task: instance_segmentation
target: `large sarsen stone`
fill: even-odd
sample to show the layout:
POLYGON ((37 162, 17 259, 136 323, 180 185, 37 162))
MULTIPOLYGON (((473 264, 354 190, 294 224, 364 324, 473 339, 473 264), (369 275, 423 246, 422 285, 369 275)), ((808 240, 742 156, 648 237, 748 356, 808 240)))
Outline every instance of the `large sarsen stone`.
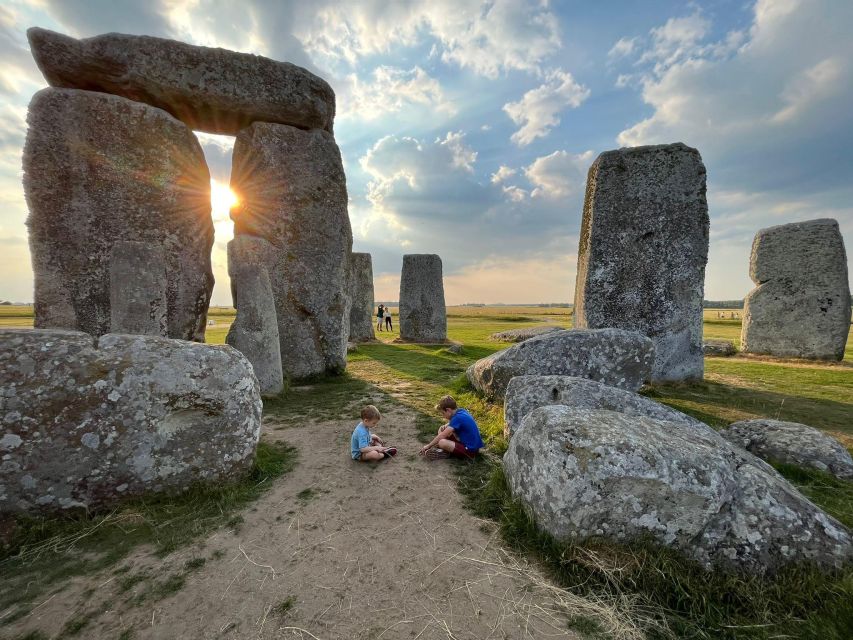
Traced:
POLYGON ((741 343, 744 352, 787 357, 832 360, 843 360, 850 325, 851 311, 846 252, 837 221, 830 219, 816 220, 775 226, 760 230, 755 236, 750 259, 750 276, 757 286, 745 298, 741 343))
POLYGON ((210 205, 210 177, 201 148, 191 129, 162 110, 116 96, 81 90, 47 88, 35 94, 29 106, 27 136, 23 155, 24 185, 29 211, 28 224, 35 282, 35 327, 77 329, 98 336, 111 331, 111 255, 114 244, 127 240, 159 248, 165 257, 167 282, 166 305, 168 337, 203 341, 209 300, 214 283, 210 261, 213 233, 210 205))
POLYGON ((112 246, 110 269, 110 310, 111 314, 110 333, 168 336, 166 298, 168 281, 165 256, 160 246, 132 241, 119 241, 112 246))
POLYGON ((638 333, 616 329, 562 331, 534 337, 479 360, 470 366, 466 373, 471 384, 486 395, 492 397, 503 397, 508 384, 513 377, 524 375, 550 375, 573 376, 591 379, 613 386, 634 391, 638 390, 649 377, 654 359, 654 346, 649 338, 638 333))
POLYGON ((258 263, 245 260, 246 252, 240 252, 241 238, 228 242, 229 274, 231 280, 232 296, 237 313, 226 337, 226 343, 238 350, 248 358, 258 379, 261 393, 265 395, 275 395, 281 392, 284 386, 276 312, 270 280, 266 268, 258 263), (234 260, 235 255, 243 259, 234 260))
POLYGON ((441 343, 447 341, 447 323, 441 257, 434 254, 409 254, 403 256, 399 298, 399 314, 400 336, 405 341, 425 343, 441 343))
POLYGON ((706 171, 698 151, 683 144, 673 144, 619 149, 602 153, 589 169, 579 248, 574 315, 576 328, 600 328, 611 327, 637 331, 649 336, 655 343, 655 362, 651 378, 653 382, 702 379, 704 368, 702 341, 704 276, 709 244, 709 220, 706 196, 706 171))
POLYGON ((328 83, 301 67, 255 55, 193 45, 161 38, 110 33, 80 40, 41 28, 30 28, 27 33, 32 53, 47 81, 54 87, 91 90, 117 95, 164 109, 194 129, 213 133, 235 135, 243 128, 256 121, 287 124, 306 129, 317 128, 331 131, 335 112, 335 95, 328 83))
POLYGON ((350 257, 350 273, 349 290, 352 301, 350 315, 350 341, 355 342, 375 340, 373 311, 374 299, 374 289, 371 254, 367 253, 352 253, 350 257))
POLYGON ((788 563, 810 562, 823 567, 839 567, 853 560, 853 540, 849 530, 809 501, 768 464, 729 443, 715 433, 672 422, 602 410, 575 409, 563 406, 546 406, 530 412, 511 441, 503 462, 511 491, 532 512, 538 525, 558 539, 581 540, 595 535, 626 543, 649 535, 666 546, 678 549, 706 566, 721 565, 757 572, 772 571, 788 563))
POLYGON ((77 508, 107 508, 126 498, 161 491, 181 491, 197 481, 213 481, 237 476, 250 468, 260 433, 262 408, 257 381, 245 356, 228 346, 211 346, 159 337, 109 334, 96 338, 86 333, 54 330, 1 330, 0 335, 0 414, 5 417, 0 429, 0 512, 46 512, 77 508))
POLYGON ((246 260, 265 266, 270 278, 276 309, 283 371, 288 377, 301 378, 325 372, 339 372, 345 370, 351 301, 346 286, 348 282, 352 235, 347 209, 346 181, 339 149, 330 133, 317 129, 306 131, 290 126, 266 123, 256 123, 240 132, 234 147, 231 187, 240 198, 240 204, 230 212, 235 224, 235 239, 245 243, 230 256, 235 269, 240 267, 243 252, 251 253, 246 260))
POLYGON ((733 423, 719 434, 730 442, 745 449, 764 460, 787 463, 814 468, 830 473, 838 477, 853 479, 853 457, 840 442, 817 429, 803 424, 760 418, 733 423))
POLYGON ((524 375, 512 378, 506 390, 504 407, 505 435, 510 438, 518 429, 527 415, 537 408, 552 405, 563 405, 575 408, 611 410, 629 415, 650 417, 655 419, 678 423, 698 429, 714 431, 708 425, 677 410, 636 393, 584 378, 568 376, 555 376, 524 375))

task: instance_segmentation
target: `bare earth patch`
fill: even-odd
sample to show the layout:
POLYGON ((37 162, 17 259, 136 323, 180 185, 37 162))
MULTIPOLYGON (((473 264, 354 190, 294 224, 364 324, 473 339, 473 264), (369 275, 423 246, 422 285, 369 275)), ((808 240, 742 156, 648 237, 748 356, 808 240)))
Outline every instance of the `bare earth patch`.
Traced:
POLYGON ((604 628, 627 631, 605 606, 575 597, 551 585, 538 570, 502 547, 493 524, 476 518, 464 508, 448 462, 429 462, 419 457, 412 415, 399 409, 384 414, 378 432, 401 450, 396 458, 374 466, 350 461, 349 440, 355 420, 322 422, 280 430, 267 429, 265 439, 284 439, 299 450, 299 464, 228 528, 221 529, 200 544, 178 551, 162 561, 142 552, 122 563, 126 571, 77 578, 24 618, 2 629, 0 636, 13 638, 35 628, 54 637, 72 620, 87 620, 78 637, 113 639, 132 629, 131 638, 424 638, 577 638, 568 625, 579 617, 598 619, 604 628))

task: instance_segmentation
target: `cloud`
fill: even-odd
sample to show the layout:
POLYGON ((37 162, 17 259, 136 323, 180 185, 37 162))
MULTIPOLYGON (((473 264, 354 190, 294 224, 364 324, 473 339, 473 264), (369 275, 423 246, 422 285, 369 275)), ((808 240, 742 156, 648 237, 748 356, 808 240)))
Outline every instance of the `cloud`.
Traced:
POLYGON ((582 193, 585 184, 586 174, 593 159, 593 152, 589 150, 576 155, 560 150, 546 156, 538 158, 525 169, 525 175, 534 186, 531 197, 556 198, 564 198, 570 195, 582 193))
POLYGON ((516 170, 504 165, 501 165, 497 172, 493 173, 491 177, 491 182, 494 184, 498 184, 504 181, 508 178, 516 174, 517 172, 516 170))
POLYGON ((495 0, 489 3, 478 0, 435 0, 406 3, 389 3, 379 0, 371 0, 357 5, 328 5, 320 9, 313 24, 303 28, 301 35, 309 51, 332 60, 344 60, 352 64, 369 55, 387 53, 392 45, 413 46, 429 38, 435 39, 433 52, 446 63, 470 69, 478 74, 492 78, 508 70, 538 71, 543 61, 558 50, 561 44, 557 19, 544 2, 517 2, 513 0, 495 0))
POLYGON ((112 0, 44 0, 44 5, 49 14, 71 34, 76 37, 89 37, 110 32, 118 32, 137 35, 153 35, 163 37, 172 37, 173 30, 165 14, 164 2, 156 1, 123 3, 112 0))
POLYGON ((638 39, 636 38, 628 38, 622 37, 613 46, 608 53, 608 58, 619 58, 628 56, 633 53, 638 39))
POLYGON ((650 30, 652 44, 639 59, 639 63, 650 61, 654 62, 658 71, 668 68, 677 62, 691 56, 695 51, 696 46, 708 33, 711 23, 698 11, 691 15, 684 17, 670 18, 664 25, 650 30))
MULTIPOLYGON (((696 41, 705 27, 673 27, 665 32, 654 30, 666 51, 677 51, 665 59, 679 58, 663 69, 654 61, 642 80, 642 99, 654 110, 650 116, 623 130, 617 137, 621 145, 653 144, 680 140, 698 148, 715 173, 709 175, 728 190, 788 192, 791 197, 849 186, 849 177, 853 172, 853 157, 849 152, 853 119, 853 43, 848 30, 853 21, 853 4, 827 0, 775 2, 760 0, 755 5, 753 22, 747 38, 735 49, 728 43, 740 41, 740 36, 729 34, 716 44, 696 41)), ((652 48, 654 60, 660 60, 660 41, 652 48)), ((638 60, 650 60, 648 51, 638 60)))
POLYGON ((341 102, 343 106, 339 114, 339 119, 375 120, 389 113, 399 113, 404 110, 410 116, 412 106, 424 107, 415 114, 422 117, 427 113, 442 112, 451 117, 457 111, 452 104, 445 99, 440 83, 417 65, 409 70, 383 65, 374 69, 370 80, 366 82, 359 79, 357 74, 348 75, 348 94, 341 102))
POLYGON ((546 136, 552 128, 560 123, 559 114, 568 107, 577 108, 590 94, 590 90, 575 81, 571 74, 556 68, 546 74, 545 82, 540 86, 525 93, 520 101, 505 104, 503 109, 516 124, 522 124, 521 128, 511 136, 511 140, 519 146, 526 146, 538 138, 546 136))

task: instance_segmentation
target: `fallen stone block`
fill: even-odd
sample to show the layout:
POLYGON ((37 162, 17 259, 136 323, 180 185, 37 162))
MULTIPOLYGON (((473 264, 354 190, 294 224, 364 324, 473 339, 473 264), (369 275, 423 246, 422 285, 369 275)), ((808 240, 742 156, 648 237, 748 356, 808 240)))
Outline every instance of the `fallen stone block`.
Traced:
POLYGON ((0 415, 5 416, 0 429, 0 513, 41 513, 110 508, 126 499, 159 492, 179 492, 198 482, 218 482, 240 476, 251 467, 260 434, 262 405, 257 380, 247 359, 232 347, 207 345, 158 337, 109 334, 97 338, 82 332, 54 330, 6 330, 0 331, 0 415))
POLYGON ((538 336, 529 339, 477 361, 469 367, 466 373, 469 383, 488 397, 502 398, 511 379, 523 375, 558 375, 582 377, 632 391, 638 390, 649 377, 654 360, 654 346, 649 338, 638 333, 616 329, 562 331, 538 336))
POLYGON ((505 435, 508 439, 518 430, 526 416, 534 410, 542 406, 561 405, 581 409, 605 409, 633 416, 642 416, 682 424, 696 429, 714 431, 708 425, 677 410, 636 393, 584 378, 565 376, 522 375, 511 378, 506 391, 504 405, 505 435))
POLYGON ((714 433, 681 424, 604 410, 579 409, 562 406, 546 406, 529 413, 511 441, 503 461, 510 489, 535 518, 537 525, 559 540, 581 541, 595 536, 627 544, 650 536, 662 545, 679 550, 708 568, 723 567, 758 573, 772 572, 786 565, 808 563, 824 568, 840 568, 853 560, 853 539, 849 530, 809 501, 769 465, 714 433))
POLYGON ((720 432, 721 436, 730 442, 765 460, 793 464, 817 469, 845 479, 853 479, 853 459, 845 447, 837 440, 819 430, 803 424, 760 418, 733 423, 720 432))

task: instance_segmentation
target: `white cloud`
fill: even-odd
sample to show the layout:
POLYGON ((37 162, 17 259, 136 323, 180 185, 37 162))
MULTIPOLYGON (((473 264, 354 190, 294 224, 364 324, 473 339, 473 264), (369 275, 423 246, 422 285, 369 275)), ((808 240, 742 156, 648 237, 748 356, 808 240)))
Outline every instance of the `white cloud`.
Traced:
POLYGON ((538 197, 556 199, 583 192, 586 177, 586 173, 593 159, 593 151, 589 150, 577 155, 573 155, 560 149, 547 156, 538 158, 525 169, 525 175, 534 186, 530 197, 538 197))
POLYGON ((491 182, 494 184, 498 184, 504 181, 508 178, 516 174, 518 171, 502 164, 497 171, 491 175, 491 182))
MULTIPOLYGON (((383 65, 374 69, 371 80, 364 83, 355 73, 348 76, 348 96, 343 96, 341 100, 342 107, 339 113, 339 118, 344 119, 374 120, 389 113, 398 113, 404 110, 408 111, 414 106, 429 108, 429 113, 442 112, 449 116, 454 115, 456 111, 453 105, 445 99, 440 83, 417 65, 409 70, 383 65)), ((416 115, 424 116, 423 110, 416 115)))
POLYGON ((510 201, 518 203, 524 201, 529 196, 529 192, 517 186, 511 185, 502 187, 502 191, 510 201))
POLYGON ((497 77, 501 72, 512 69, 538 72, 541 62, 561 48, 558 21, 545 2, 527 3, 510 0, 435 0, 401 3, 388 3, 381 0, 372 0, 354 5, 329 5, 319 10, 315 20, 302 28, 300 34, 309 51, 332 60, 343 59, 353 64, 365 56, 387 53, 392 45, 413 46, 428 36, 438 41, 430 57, 440 53, 443 62, 456 64, 488 77, 497 77))
POLYGON ((708 33, 711 23, 698 12, 689 16, 669 19, 664 25, 650 30, 652 45, 641 57, 639 62, 653 61, 657 71, 661 71, 680 61, 690 57, 695 51, 696 46, 708 33))
POLYGON ((613 46, 608 53, 608 58, 619 58, 628 56, 633 53, 637 42, 637 38, 630 38, 622 37, 613 46))
POLYGON ((538 138, 546 136, 552 128, 560 123, 559 114, 568 107, 577 108, 590 94, 589 89, 575 81, 571 73, 556 69, 546 73, 545 81, 542 85, 525 93, 520 101, 505 104, 503 109, 516 124, 522 124, 521 128, 510 137, 518 146, 526 146, 538 138))
POLYGON ((701 31, 685 29, 681 42, 694 42, 695 52, 684 51, 685 59, 658 73, 652 68, 643 80, 642 98, 654 109, 651 116, 622 131, 617 138, 621 145, 654 144, 681 140, 699 149, 708 162, 718 164, 728 179, 737 182, 751 181, 755 190, 770 188, 787 189, 797 183, 817 191, 829 184, 848 183, 843 165, 833 164, 815 180, 811 159, 818 160, 849 147, 853 116, 849 106, 853 101, 853 43, 848 30, 853 21, 853 3, 834 3, 828 0, 778 2, 758 0, 748 40, 721 59, 714 44, 696 43, 695 38, 701 31))

